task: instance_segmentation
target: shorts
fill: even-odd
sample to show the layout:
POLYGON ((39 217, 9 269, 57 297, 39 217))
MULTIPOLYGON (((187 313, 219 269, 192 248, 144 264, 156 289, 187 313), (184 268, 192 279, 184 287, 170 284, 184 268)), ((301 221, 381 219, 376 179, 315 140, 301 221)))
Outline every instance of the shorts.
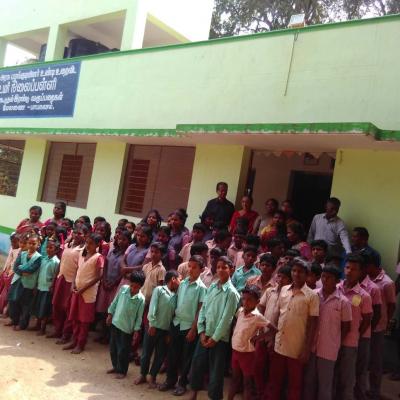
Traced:
POLYGON ((232 350, 232 359, 231 366, 232 364, 232 369, 239 369, 242 373, 244 377, 249 377, 254 375, 254 368, 255 352, 239 352, 235 350, 232 350))

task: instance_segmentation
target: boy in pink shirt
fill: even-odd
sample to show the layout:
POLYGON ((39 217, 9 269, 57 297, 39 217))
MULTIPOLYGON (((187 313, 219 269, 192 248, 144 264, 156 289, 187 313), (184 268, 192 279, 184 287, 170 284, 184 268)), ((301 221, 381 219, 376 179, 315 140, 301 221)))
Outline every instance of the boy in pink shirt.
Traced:
POLYGON ((313 344, 311 357, 305 368, 304 385, 304 389, 303 396, 305 400, 332 400, 334 369, 340 347, 341 341, 347 334, 350 330, 352 316, 351 305, 347 298, 336 287, 340 280, 341 272, 335 265, 329 264, 324 267, 321 275, 322 287, 316 290, 320 300, 320 306, 319 310, 320 314, 316 337, 313 344))
POLYGON ((372 303, 370 295, 360 286, 359 281, 362 271, 363 259, 360 255, 350 254, 347 257, 345 267, 345 280, 338 285, 339 291, 350 301, 352 308, 352 318, 351 327, 349 332, 342 341, 342 345, 339 354, 335 372, 337 385, 336 390, 335 399, 340 400, 353 400, 354 396, 353 392, 355 384, 356 366, 357 354, 359 339, 367 330, 370 326, 372 315, 372 303))

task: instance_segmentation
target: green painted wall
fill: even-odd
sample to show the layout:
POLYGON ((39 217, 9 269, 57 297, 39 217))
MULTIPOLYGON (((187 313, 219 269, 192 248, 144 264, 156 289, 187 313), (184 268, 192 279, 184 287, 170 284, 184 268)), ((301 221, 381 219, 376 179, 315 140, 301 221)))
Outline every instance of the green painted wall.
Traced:
POLYGON ((342 202, 340 214, 350 229, 356 226, 366 226, 370 233, 370 242, 382 255, 384 268, 393 275, 398 258, 400 237, 400 217, 398 211, 398 207, 400 203, 400 152, 357 150, 338 150, 337 155, 332 191, 332 195, 337 196, 342 202))

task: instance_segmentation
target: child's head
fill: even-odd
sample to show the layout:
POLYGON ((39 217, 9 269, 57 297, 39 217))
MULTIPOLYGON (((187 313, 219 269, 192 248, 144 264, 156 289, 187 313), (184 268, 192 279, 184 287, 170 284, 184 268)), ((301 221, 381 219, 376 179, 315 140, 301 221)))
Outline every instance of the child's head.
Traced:
POLYGON ((257 248, 257 250, 260 245, 260 239, 258 236, 254 235, 246 235, 244 239, 242 245, 244 248, 249 246, 253 246, 257 248))
POLYGON ((162 218, 158 210, 154 209, 151 209, 143 219, 142 222, 146 223, 148 225, 154 230, 159 230, 157 229, 161 226, 162 220, 162 218))
POLYGON ((66 203, 61 201, 59 201, 54 204, 53 213, 54 218, 57 220, 64 218, 66 213, 66 203))
POLYGON ((208 229, 212 228, 214 224, 215 219, 215 215, 212 213, 207 213, 202 217, 201 221, 207 228, 208 229))
POLYGON ((227 256, 223 256, 218 259, 217 266, 217 275, 221 284, 223 284, 227 282, 233 274, 234 270, 234 267, 232 262, 227 256))
POLYGON ((205 263, 207 263, 208 259, 208 247, 205 243, 201 242, 196 242, 194 243, 193 243, 190 249, 190 254, 191 256, 198 255, 202 257, 205 263))
POLYGON ((300 257, 301 255, 300 251, 296 249, 288 249, 285 254, 285 261, 287 264, 291 264, 293 260, 297 257, 300 257))
POLYGON ((121 220, 120 218, 117 224, 118 227, 125 228, 125 226, 128 221, 129 220, 125 218, 121 218, 121 220))
POLYGON ((103 241, 107 242, 108 243, 110 241, 111 237, 111 227, 109 223, 105 221, 100 222, 96 223, 95 228, 95 233, 101 236, 103 241))
POLYGON ((157 241, 165 244, 166 245, 167 245, 170 239, 171 230, 169 226, 163 226, 159 228, 157 232, 157 241))
POLYGON ((188 272, 189 278, 192 282, 198 279, 200 275, 203 271, 205 266, 204 258, 198 255, 195 255, 190 257, 188 264, 188 272))
POLYGON ((268 249, 272 256, 273 256, 277 259, 282 258, 285 253, 285 247, 284 243, 281 239, 275 238, 271 238, 273 239, 268 240, 266 244, 268 249))
POLYGON ((20 243, 20 235, 14 232, 10 235, 10 241, 12 249, 18 249, 20 246, 19 241, 20 243))
POLYGON ((56 240, 50 239, 47 243, 46 249, 47 255, 50 258, 54 257, 58 252, 60 248, 60 243, 56 240))
POLYGON ((86 238, 89 233, 89 228, 84 224, 78 224, 75 228, 72 235, 73 238, 72 241, 73 246, 78 246, 82 245, 85 241, 86 238))
POLYGON ((86 246, 85 244, 86 251, 87 253, 92 254, 96 253, 96 251, 98 247, 101 243, 103 239, 101 238, 103 237, 95 233, 91 233, 86 239, 86 246))
POLYGON ((131 295, 136 295, 144 284, 145 280, 145 274, 141 271, 133 271, 130 275, 130 287, 131 295))
POLYGON ((246 234, 246 232, 247 231, 236 228, 233 235, 233 241, 235 248, 239 250, 242 249, 243 242, 245 238, 246 234))
POLYGON ((19 238, 19 247, 21 250, 22 251, 26 251, 27 249, 28 235, 30 234, 21 234, 19 238))
POLYGON ((369 235, 369 234, 368 230, 364 227, 355 227, 352 232, 351 239, 353 246, 354 246, 358 249, 362 249, 368 245, 369 235))
POLYGON ((253 246, 248 246, 243 250, 243 254, 244 266, 247 268, 249 268, 253 266, 257 259, 257 248, 253 246))
POLYGON ((206 232, 206 228, 203 224, 199 223, 195 223, 193 226, 192 233, 192 241, 195 242, 202 242, 204 238, 206 232))
POLYGON ((168 271, 167 271, 164 278, 164 282, 168 287, 171 291, 176 292, 180 284, 180 280, 179 273, 175 270, 170 270, 168 271))
POLYGON ((307 274, 307 278, 306 280, 307 286, 315 290, 317 281, 321 278, 322 270, 322 266, 318 263, 312 263, 310 268, 307 274))
POLYGON ((290 243, 297 243, 303 241, 305 236, 303 225, 297 222, 292 222, 287 228, 287 239, 288 239, 290 243))
POLYGON ((122 230, 119 234, 118 237, 117 246, 119 251, 124 252, 125 252, 131 243, 131 234, 130 232, 126 230, 122 230))
POLYGON ((312 256, 314 261, 320 263, 324 263, 327 253, 328 245, 326 241, 322 240, 315 240, 311 242, 311 248, 312 256))
POLYGON ((61 222, 61 227, 62 227, 68 231, 66 232, 70 232, 72 229, 74 225, 74 223, 71 219, 67 218, 63 218, 61 222))
POLYGON ((165 245, 161 243, 157 242, 155 242, 151 244, 150 249, 150 254, 151 262, 154 264, 156 264, 160 262, 162 258, 166 251, 165 245))
POLYGON ((42 214, 42 208, 39 206, 35 205, 29 208, 29 218, 32 223, 39 221, 42 214))
POLYGON ((282 211, 278 210, 273 214, 271 225, 276 227, 283 226, 285 223, 286 217, 285 215, 282 211))
POLYGON ((215 247, 210 250, 210 260, 211 270, 215 273, 217 269, 217 264, 219 259, 226 254, 223 250, 218 247, 215 247))
POLYGON ((325 259, 325 262, 328 263, 332 263, 336 265, 336 266, 340 268, 342 266, 343 258, 338 254, 328 254, 325 259))
POLYGON ((261 294, 261 292, 257 285, 246 285, 244 289, 242 290, 241 297, 242 306, 245 312, 245 313, 249 313, 253 311, 257 306, 259 302, 261 294))
POLYGON ((225 231, 226 229, 226 227, 224 223, 220 221, 216 221, 213 225, 212 236, 215 241, 215 238, 219 231, 225 231))
POLYGON ((185 209, 179 209, 177 210, 176 210, 172 213, 170 221, 171 225, 171 229, 174 231, 179 231, 184 227, 186 220, 188 216, 185 209))
POLYGON ((278 286, 281 287, 288 285, 292 283, 291 268, 291 266, 287 265, 283 265, 279 270, 277 274, 277 278, 276 278, 278 286))
POLYGON ((278 201, 274 198, 269 198, 271 199, 266 200, 265 206, 266 214, 270 216, 274 216, 273 215, 278 209, 279 205, 278 201))
POLYGON ((125 224, 123 229, 129 231, 131 235, 132 236, 135 230, 136 226, 136 224, 135 223, 131 221, 127 221, 125 224))
POLYGON ((328 293, 333 293, 336 289, 336 285, 339 283, 341 275, 341 271, 340 270, 336 265, 332 264, 326 264, 322 271, 321 278, 323 289, 323 290, 328 293))
POLYGON ((274 257, 270 254, 263 254, 260 259, 259 268, 262 274, 265 278, 269 280, 272 276, 276 268, 277 261, 275 257, 274 257))
POLYGON ((26 236, 27 240, 26 245, 26 249, 28 252, 28 253, 32 254, 36 252, 40 245, 40 240, 38 235, 34 234, 30 234, 26 236))
POLYGON ((49 237, 49 238, 54 236, 56 232, 57 225, 56 223, 52 221, 42 228, 42 235, 45 237, 49 237))
POLYGON ((294 210, 293 203, 289 200, 284 200, 281 205, 281 209, 285 214, 287 218, 293 216, 294 212, 294 210))
POLYGON ((230 247, 232 240, 232 234, 226 230, 220 230, 215 236, 214 240, 215 240, 216 245, 220 248, 224 250, 226 250, 230 247))
POLYGON ((293 283, 295 287, 299 288, 303 287, 306 282, 308 272, 310 269, 310 264, 304 259, 300 257, 293 258, 291 273, 293 283))
POLYGON ((90 217, 86 215, 83 215, 78 218, 78 220, 79 222, 86 225, 91 225, 91 221, 90 217))
POLYGON ((381 269, 381 258, 379 253, 374 250, 370 249, 365 249, 362 253, 363 259, 364 257, 365 269, 366 273, 370 276, 374 278, 380 273, 381 269))
POLYGON ((137 245, 141 247, 148 247, 152 240, 152 230, 149 226, 145 225, 141 225, 140 228, 137 229, 136 238, 137 245))
POLYGON ((350 253, 346 258, 345 269, 345 273, 346 281, 352 286, 359 282, 364 264, 364 260, 363 260, 362 256, 359 255, 354 253, 350 253))

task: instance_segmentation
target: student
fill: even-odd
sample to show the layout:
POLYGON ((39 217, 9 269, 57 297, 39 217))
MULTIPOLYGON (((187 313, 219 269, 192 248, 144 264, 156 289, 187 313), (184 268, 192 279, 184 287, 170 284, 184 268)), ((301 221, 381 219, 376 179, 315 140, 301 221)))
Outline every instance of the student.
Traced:
POLYGON ((73 284, 73 290, 69 315, 69 319, 73 325, 73 334, 71 343, 63 348, 63 350, 72 350, 71 354, 79 354, 84 350, 87 340, 89 328, 90 324, 95 320, 95 303, 97 295, 99 283, 102 273, 104 261, 102 255, 96 251, 102 240, 102 236, 92 233, 86 240, 85 250, 79 255, 78 268, 75 280, 73 284))
MULTIPOLYGON (((127 229, 125 227, 128 222, 128 219, 124 218, 120 218, 122 219, 119 219, 117 223, 117 227, 121 228, 123 230, 127 229)), ((96 223, 95 221, 94 224, 96 223)))
POLYGON ((68 343, 72 335, 72 322, 68 320, 70 308, 72 292, 72 285, 75 280, 78 267, 79 258, 84 248, 86 237, 89 233, 89 229, 86 225, 80 224, 73 231, 71 241, 64 249, 60 262, 58 275, 55 284, 52 302, 53 306, 52 316, 54 328, 54 333, 47 336, 49 338, 55 338, 59 339, 55 344, 64 344, 68 343))
POLYGON ((151 262, 143 266, 142 270, 144 273, 146 278, 142 290, 142 292, 145 297, 145 307, 146 311, 147 311, 152 295, 153 289, 159 286, 163 285, 166 271, 161 261, 162 257, 166 250, 165 246, 157 242, 153 242, 150 247, 151 255, 151 262))
POLYGON ((35 330, 38 330, 38 335, 44 335, 46 331, 46 326, 52 312, 52 296, 54 287, 54 283, 56 278, 60 261, 57 256, 58 251, 60 246, 59 242, 50 239, 47 244, 47 250, 46 248, 47 256, 42 256, 38 277, 37 288, 38 292, 36 294, 34 308, 34 315, 37 319, 35 330))
POLYGON ((153 237, 151 242, 157 241, 157 237, 158 231, 161 226, 162 220, 162 218, 158 210, 152 208, 142 220, 141 223, 146 224, 151 228, 153 237))
POLYGON ((265 254, 261 256, 259 264, 259 269, 262 275, 256 275, 247 279, 246 285, 256 285, 261 291, 261 297, 268 288, 275 286, 275 281, 274 283, 272 279, 276 266, 276 260, 271 254, 265 254))
POLYGON ((178 209, 171 214, 171 236, 169 244, 170 249, 173 251, 174 258, 171 261, 172 264, 169 266, 173 269, 177 269, 179 263, 179 254, 185 244, 189 242, 189 235, 187 229, 185 228, 185 224, 187 217, 186 211, 182 209, 178 209))
POLYGON ((53 213, 53 217, 48 219, 44 222, 45 227, 46 226, 51 222, 55 222, 57 226, 58 225, 61 225, 62 221, 65 217, 66 213, 66 207, 67 207, 66 203, 62 201, 59 201, 54 204, 53 213))
POLYGON ((215 244, 213 247, 218 247, 223 250, 226 254, 232 242, 232 235, 229 231, 225 230, 220 230, 220 231, 216 233, 214 240, 215 244))
POLYGON ((258 250, 260 246, 260 239, 258 236, 252 235, 247 235, 244 239, 242 245, 242 249, 237 253, 235 267, 236 269, 243 265, 244 264, 244 260, 243 256, 244 252, 244 249, 248 247, 254 247, 258 250))
POLYGON ((34 290, 37 284, 37 278, 41 261, 41 256, 38 250, 40 243, 39 237, 35 234, 27 234, 27 250, 21 252, 18 256, 13 268, 14 273, 8 297, 9 305, 9 314, 12 321, 6 325, 13 326, 13 330, 25 330, 29 325, 31 307, 34 299, 34 290))
POLYGON ((244 400, 250 400, 254 399, 254 383, 253 379, 254 373, 255 348, 252 339, 261 328, 274 328, 257 309, 257 304, 259 303, 261 291, 256 285, 248 285, 242 290, 241 299, 242 306, 237 313, 237 319, 232 338, 232 377, 229 391, 228 400, 233 400, 235 396, 240 390, 241 383, 243 380, 244 400))
POLYGON ((42 256, 46 256, 47 255, 46 251, 47 247, 47 243, 49 239, 57 239, 56 231, 57 227, 57 223, 53 221, 49 221, 46 225, 42 227, 41 232, 42 236, 39 251, 42 256))
POLYGON ((380 398, 382 376, 383 372, 383 361, 384 335, 388 328, 394 312, 396 303, 396 297, 395 284, 382 268, 380 264, 380 257, 375 251, 367 252, 368 256, 367 263, 367 272, 371 280, 380 288, 382 303, 380 320, 373 329, 371 337, 370 359, 369 370, 369 382, 370 388, 369 395, 371 399, 376 400, 380 398))
POLYGON ((223 223, 219 222, 217 222, 213 225, 212 232, 212 238, 206 241, 205 242, 210 249, 216 246, 215 238, 217 234, 221 231, 227 231, 223 223))
POLYGON ((189 272, 188 277, 183 280, 180 285, 177 294, 177 306, 175 312, 175 316, 171 325, 170 333, 171 337, 170 348, 168 352, 167 363, 167 377, 165 383, 160 386, 160 391, 166 391, 175 388, 173 394, 179 396, 183 395, 186 391, 186 387, 188 383, 188 375, 190 370, 192 359, 196 344, 198 335, 197 329, 198 315, 204 300, 207 289, 199 277, 204 269, 204 260, 200 255, 195 255, 190 258, 189 265, 189 272))
POLYGON ((267 252, 269 253, 277 260, 284 256, 285 252, 285 246, 284 241, 278 238, 274 238, 266 242, 267 248, 267 252))
POLYGON ((278 321, 278 331, 275 338, 275 350, 271 357, 270 375, 266 390, 269 400, 280 400, 284 381, 288 377, 288 400, 300 400, 302 392, 304 364, 308 361, 318 322, 319 310, 319 299, 317 294, 306 285, 306 279, 310 264, 301 258, 294 258, 291 272, 293 283, 282 288, 278 301, 279 316, 278 321))
POLYGON ((311 246, 312 262, 312 263, 316 263, 320 264, 322 268, 324 267, 326 260, 328 245, 324 240, 313 240, 310 245, 311 246))
POLYGON ((381 257, 379 253, 369 245, 368 240, 369 242, 369 234, 368 230, 364 227, 355 227, 352 232, 351 237, 351 247, 353 252, 361 252, 366 251, 369 253, 373 253, 377 260, 380 267, 381 263, 381 257))
POLYGON ((129 360, 132 338, 135 340, 135 336, 139 336, 142 320, 145 300, 143 295, 140 290, 144 283, 145 277, 143 271, 133 271, 130 275, 130 284, 121 286, 118 293, 111 304, 108 310, 107 325, 111 327, 110 346, 110 353, 112 365, 111 369, 106 372, 109 374, 116 374, 116 379, 121 379, 125 377, 127 373, 129 365, 129 360))
POLYGON ((279 209, 284 212, 287 226, 288 226, 293 223, 297 223, 298 222, 296 219, 294 210, 294 206, 291 200, 286 200, 281 203, 281 208, 279 209))
POLYGON ((243 246, 242 248, 243 243, 246 233, 244 230, 236 229, 233 233, 233 238, 232 243, 228 249, 227 251, 227 255, 232 261, 234 265, 236 265, 238 253, 242 250, 243 246))
POLYGON ((171 322, 173 318, 176 304, 176 292, 179 286, 180 281, 178 271, 170 270, 165 274, 165 286, 158 286, 154 289, 149 308, 148 316, 149 326, 144 336, 143 346, 143 350, 141 358, 141 363, 140 376, 135 380, 135 384, 138 385, 146 382, 146 377, 150 370, 150 375, 149 388, 153 389, 157 387, 156 382, 156 378, 165 359, 168 349, 167 341, 171 322), (150 367, 150 362, 154 351, 154 356, 151 368, 150 367))
POLYGON ((338 400, 352 400, 354 396, 353 391, 355 386, 357 353, 359 343, 359 339, 368 329, 370 325, 372 316, 372 303, 370 295, 360 286, 359 282, 362 271, 363 260, 361 256, 354 254, 349 254, 346 259, 345 270, 345 280, 339 283, 338 288, 341 293, 350 301, 352 308, 352 318, 350 332, 344 337, 339 353, 335 371, 335 377, 336 385, 334 398, 338 400))
POLYGON ((42 208, 39 206, 32 206, 29 210, 29 218, 27 218, 21 221, 18 225, 16 229, 16 233, 20 234, 27 233, 32 233, 32 231, 34 231, 38 232, 42 228, 43 224, 40 220, 40 219, 42 215, 42 208))
MULTIPOLYGON (((266 383, 268 379, 270 356, 273 352, 275 335, 268 331, 262 334, 261 334, 256 337, 255 350, 256 350, 254 363, 254 376, 258 397, 261 399, 264 393, 266 383)), ((266 290, 260 300, 258 307, 259 311, 263 314, 266 319, 276 326, 278 321, 279 312, 278 305, 278 300, 280 292, 283 287, 292 283, 291 272, 291 266, 283 266, 276 275, 276 286, 271 287, 266 290)))
POLYGON ((313 344, 312 353, 305 369, 303 398, 306 400, 332 400, 334 369, 341 343, 341 339, 344 339, 350 330, 352 316, 351 305, 349 301, 336 287, 340 280, 341 272, 335 265, 326 265, 322 272, 322 288, 316 289, 319 299, 320 304, 319 309, 319 320, 315 340, 313 344))
POLYGON ((136 224, 135 223, 131 221, 127 221, 124 226, 123 230, 125 230, 129 232, 131 236, 131 241, 136 228, 136 224))
POLYGON ((190 251, 191 248, 194 243, 199 243, 199 242, 203 243, 204 239, 204 236, 206 232, 206 229, 204 225, 200 223, 195 223, 193 227, 191 235, 192 239, 189 243, 185 244, 179 254, 182 263, 183 262, 187 262, 191 256, 190 251))
POLYGON ((210 250, 210 263, 208 267, 205 267, 204 271, 200 274, 201 279, 207 288, 214 282, 218 280, 217 269, 217 265, 219 258, 225 255, 224 251, 222 250, 218 247, 215 247, 210 250))
MULTIPOLYGON (((208 263, 208 247, 205 243, 201 242, 196 242, 191 246, 190 251, 190 256, 198 255, 202 257, 204 261, 204 264, 207 265, 208 263)), ((181 279, 185 279, 188 275, 188 271, 189 271, 188 267, 189 261, 187 261, 182 263, 178 266, 178 270, 177 270, 179 274, 181 279)))
POLYGON ((94 227, 94 233, 101 236, 102 239, 100 245, 99 249, 99 253, 102 254, 104 258, 107 257, 110 248, 111 236, 111 225, 106 221, 102 221, 97 223, 94 227))
POLYGON ((233 234, 239 225, 239 219, 245 221, 247 228, 246 233, 252 233, 254 228, 254 223, 258 217, 258 213, 250 208, 253 206, 253 201, 252 196, 246 195, 241 198, 241 210, 234 212, 231 219, 229 227, 229 231, 233 234))
POLYGON ((203 240, 206 242, 213 239, 213 227, 215 219, 215 215, 211 212, 206 214, 200 218, 201 222, 205 227, 206 228, 206 232, 203 240))
POLYGON ((271 198, 266 200, 265 205, 265 213, 257 218, 254 224, 253 233, 255 235, 256 235, 260 236, 262 231, 266 226, 270 224, 276 211, 278 210, 279 206, 279 204, 277 200, 273 198, 271 198))
POLYGON ((287 238, 290 243, 292 249, 298 249, 302 257, 309 261, 312 257, 310 245, 305 240, 305 234, 304 230, 303 225, 297 222, 293 222, 287 226, 287 238))
POLYGON ((317 263, 312 263, 309 270, 307 274, 306 282, 308 287, 312 289, 317 289, 320 282, 322 271, 322 267, 317 263))
POLYGON ((214 282, 207 291, 205 299, 200 311, 197 326, 200 339, 197 343, 192 363, 191 382, 192 393, 191 400, 196 400, 198 391, 203 388, 204 376, 209 370, 208 397, 212 400, 219 400, 223 398, 223 391, 225 364, 229 347, 229 341, 232 321, 238 307, 240 296, 234 287, 230 279, 230 269, 229 265, 230 261, 227 257, 221 257, 217 265, 218 282, 214 282))
POLYGON ((245 248, 243 253, 244 265, 238 268, 234 273, 232 279, 232 283, 235 287, 239 294, 244 288, 248 279, 251 277, 261 275, 261 271, 255 266, 255 262, 257 258, 257 248, 249 246, 245 248))
POLYGON ((13 271, 13 267, 16 260, 18 256, 21 251, 20 246, 20 239, 21 235, 14 232, 10 235, 10 239, 11 247, 10 249, 2 271, 0 277, 0 314, 6 316, 8 312, 7 309, 8 300, 7 300, 14 272, 13 271))

